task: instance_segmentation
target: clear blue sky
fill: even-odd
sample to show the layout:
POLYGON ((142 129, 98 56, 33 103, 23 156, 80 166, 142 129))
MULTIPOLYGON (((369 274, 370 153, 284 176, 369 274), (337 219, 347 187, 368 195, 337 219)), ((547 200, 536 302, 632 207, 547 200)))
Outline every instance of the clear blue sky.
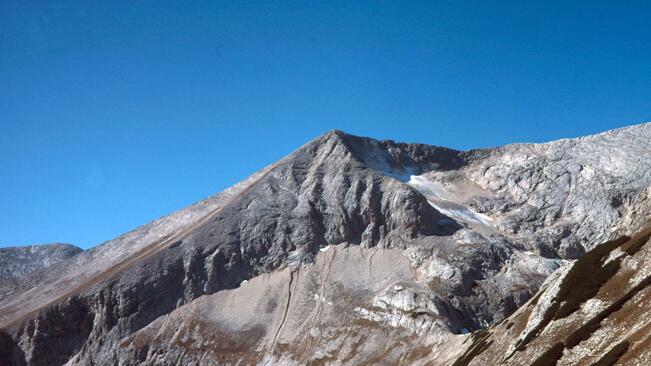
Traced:
POLYGON ((313 137, 334 128, 361 135, 448 146, 461 149, 499 145, 514 141, 537 142, 586 134, 651 120, 651 10, 647 2, 579 2, 479 1, 373 2, 125 1, 2 1, 0 8, 0 246, 59 241, 89 247, 223 189, 285 155, 313 137))

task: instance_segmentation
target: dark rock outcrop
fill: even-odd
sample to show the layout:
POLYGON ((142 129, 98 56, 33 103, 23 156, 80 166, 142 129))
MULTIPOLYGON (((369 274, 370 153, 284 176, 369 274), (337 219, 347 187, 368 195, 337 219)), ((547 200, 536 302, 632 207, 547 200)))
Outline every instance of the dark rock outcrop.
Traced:
POLYGON ((26 365, 24 352, 22 350, 16 343, 11 336, 4 332, 0 330, 0 366, 22 366, 26 365))

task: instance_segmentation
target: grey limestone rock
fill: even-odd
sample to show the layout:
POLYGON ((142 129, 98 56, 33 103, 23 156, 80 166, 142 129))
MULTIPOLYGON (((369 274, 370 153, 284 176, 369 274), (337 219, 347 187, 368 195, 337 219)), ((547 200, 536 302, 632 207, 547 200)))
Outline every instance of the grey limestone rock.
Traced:
POLYGON ((551 273, 593 248, 594 244, 638 229, 651 211, 648 140, 651 136, 651 124, 644 124, 597 135, 542 144, 522 144, 465 152, 432 146, 381 141, 330 131, 228 190, 148 224, 21 280, 11 297, 0 299, 0 327, 11 336, 29 365, 60 364, 234 364, 243 359, 249 364, 362 363, 424 363, 435 358, 444 364, 456 355, 442 351, 458 342, 456 336, 501 322, 533 295, 551 273), (48 359, 57 349, 57 360, 48 359))
POLYGON ((68 259, 80 253, 81 249, 69 244, 54 243, 52 244, 47 244, 0 248, 0 296, 13 292, 18 281, 33 272, 45 269, 64 260, 68 259))

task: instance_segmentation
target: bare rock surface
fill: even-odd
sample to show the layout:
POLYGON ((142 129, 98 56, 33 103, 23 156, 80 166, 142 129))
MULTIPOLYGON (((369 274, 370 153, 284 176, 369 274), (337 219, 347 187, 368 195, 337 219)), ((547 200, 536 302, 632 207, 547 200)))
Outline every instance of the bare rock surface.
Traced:
POLYGON ((294 153, 227 190, 21 280, 11 295, 0 299, 0 326, 18 347, 28 365, 153 364, 234 364, 241 359, 247 364, 373 364, 420 363, 449 364, 464 348, 454 346, 468 337, 463 335, 500 322, 529 300, 549 275, 601 242, 637 231, 651 212, 651 156, 648 145, 651 124, 643 124, 583 138, 463 152, 427 145, 379 141, 332 131, 304 145, 294 153))
POLYGON ((417 274, 400 250, 375 248, 366 249, 359 246, 342 244, 317 254, 313 265, 289 268, 258 276, 235 289, 204 296, 160 318, 121 342, 116 358, 110 361, 119 364, 142 364, 153 365, 183 363, 224 364, 241 362, 245 364, 280 364, 293 365, 342 363, 353 364, 377 363, 394 364, 412 364, 433 357, 432 347, 449 336, 448 311, 444 302, 429 296, 430 291, 416 280, 417 274))
POLYGON ((488 364, 523 365, 643 365, 651 363, 651 299, 651 224, 632 237, 624 237, 597 246, 570 266, 565 267, 552 275, 533 299, 500 324, 477 332, 463 342, 465 353, 456 360, 458 365, 484 365, 488 364))
POLYGON ((70 258, 82 252, 82 249, 69 244, 53 243, 54 244, 46 244, 0 248, 0 298, 7 294, 14 292, 17 282, 24 277, 34 272, 45 269, 53 265, 70 258))

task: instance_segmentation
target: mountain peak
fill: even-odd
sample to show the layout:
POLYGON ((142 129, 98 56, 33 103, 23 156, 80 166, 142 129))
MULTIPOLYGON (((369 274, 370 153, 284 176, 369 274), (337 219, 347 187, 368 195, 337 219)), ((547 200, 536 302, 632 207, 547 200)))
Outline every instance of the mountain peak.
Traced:
POLYGON ((145 225, 61 263, 22 279, 10 296, 0 296, 0 326, 20 347, 31 364, 86 364, 98 359, 117 364, 237 363, 304 364, 328 362, 356 364, 371 363, 380 358, 390 364, 444 359, 445 352, 436 347, 454 348, 460 334, 498 323, 531 298, 547 277, 570 259, 579 258, 598 243, 636 230, 651 213, 648 140, 632 132, 534 145, 511 145, 498 149, 463 152, 442 147, 372 139, 331 129, 286 157, 217 195, 145 225), (412 348, 414 338, 421 348, 412 348))
POLYGON ((426 171, 458 169, 466 163, 465 156, 463 152, 443 147, 414 143, 396 142, 392 140, 382 140, 350 134, 338 129, 333 129, 321 135, 307 144, 297 152, 306 148, 312 150, 316 148, 325 149, 325 155, 335 159, 351 158, 368 168, 384 175, 405 181, 409 179, 410 175, 419 174, 426 171), (338 145, 341 149, 335 149, 338 145))
POLYGON ((73 257, 82 252, 82 249, 70 244, 56 243, 50 244, 41 244, 0 248, 0 295, 5 294, 12 290, 15 283, 22 278, 34 272, 45 269, 73 257))

